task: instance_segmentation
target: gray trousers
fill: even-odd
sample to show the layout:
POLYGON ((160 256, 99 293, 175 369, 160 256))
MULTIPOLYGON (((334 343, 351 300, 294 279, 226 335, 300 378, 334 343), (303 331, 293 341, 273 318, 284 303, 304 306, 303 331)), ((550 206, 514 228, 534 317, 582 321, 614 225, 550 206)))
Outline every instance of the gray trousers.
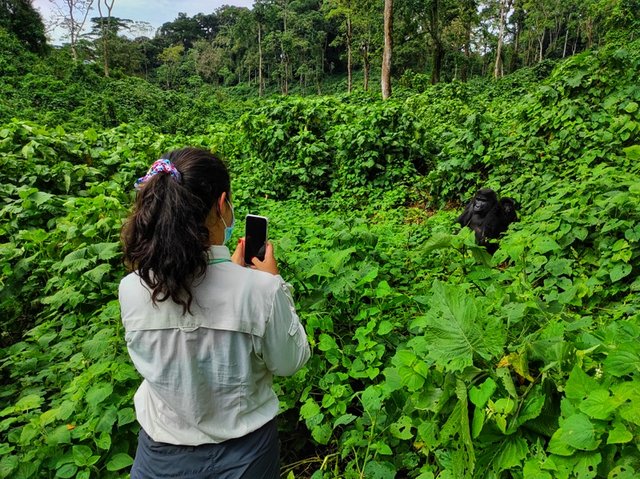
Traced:
POLYGON ((208 444, 196 446, 181 446, 156 442, 141 428, 139 436, 135 460, 131 470, 131 479, 157 479, 162 478, 185 479, 279 479, 279 444, 276 420, 273 419, 257 430, 242 437, 215 444, 208 444))

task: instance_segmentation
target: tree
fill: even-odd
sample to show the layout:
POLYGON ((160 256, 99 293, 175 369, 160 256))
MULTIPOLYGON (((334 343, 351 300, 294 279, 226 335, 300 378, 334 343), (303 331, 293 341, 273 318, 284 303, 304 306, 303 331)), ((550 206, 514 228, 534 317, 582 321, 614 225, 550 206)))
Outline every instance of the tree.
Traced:
POLYGON ((34 8, 30 0, 0 0, 0 26, 15 35, 18 40, 27 46, 27 49, 35 53, 43 54, 47 48, 45 33, 45 28, 41 16, 34 8))
POLYGON ((393 0, 385 0, 384 7, 384 46, 382 64, 381 80, 382 96, 383 100, 390 98, 392 92, 391 79, 392 53, 392 49, 393 45, 392 41, 393 27, 393 0))
POLYGON ((171 46, 163 50, 157 57, 163 62, 163 71, 161 72, 165 78, 165 81, 167 88, 171 88, 173 84, 179 64, 180 64, 184 51, 184 47, 182 44, 171 46))
POLYGON ((199 14, 193 17, 188 17, 186 13, 180 12, 174 21, 164 23, 160 28, 158 33, 159 37, 165 40, 165 45, 174 45, 178 43, 182 44, 185 50, 190 49, 197 40, 203 38, 212 40, 218 32, 217 21, 213 15, 205 15, 199 14))
MULTIPOLYGON (((131 31, 134 22, 132 20, 115 17, 109 15, 109 17, 95 17, 91 18, 92 26, 92 31, 86 36, 92 38, 96 49, 96 60, 103 62, 104 76, 108 78, 113 67, 117 62, 118 67, 122 68, 123 50, 131 52, 130 40, 124 37, 120 37, 119 33, 123 30, 131 31), (115 55, 119 57, 117 61, 114 62, 115 55)), ((135 61, 138 66, 130 68, 126 64, 124 70, 129 71, 136 71, 143 64, 140 57, 137 53, 135 61)))
POLYGON ((78 41, 87 19, 94 0, 50 0, 56 10, 56 14, 61 24, 68 32, 72 54, 74 61, 78 60, 77 47, 78 41))
POLYGON ((343 32, 344 36, 343 41, 346 48, 347 60, 347 73, 348 77, 347 86, 347 90, 350 94, 352 90, 352 70, 353 66, 352 57, 353 29, 353 15, 352 0, 328 0, 323 4, 326 14, 326 18, 330 20, 336 18, 344 18, 343 32))
POLYGON ((512 6, 512 0, 500 0, 500 13, 499 26, 498 41, 496 51, 496 56, 494 68, 494 78, 502 77, 504 73, 503 69, 502 52, 506 19, 506 17, 512 6))
POLYGON ((109 77, 109 50, 108 46, 109 42, 109 37, 111 34, 111 19, 112 11, 115 1, 116 0, 98 0, 98 9, 100 16, 101 38, 103 50, 103 59, 104 73, 105 77, 109 77), (103 14, 103 9, 102 5, 103 3, 107 14, 106 18, 103 14))

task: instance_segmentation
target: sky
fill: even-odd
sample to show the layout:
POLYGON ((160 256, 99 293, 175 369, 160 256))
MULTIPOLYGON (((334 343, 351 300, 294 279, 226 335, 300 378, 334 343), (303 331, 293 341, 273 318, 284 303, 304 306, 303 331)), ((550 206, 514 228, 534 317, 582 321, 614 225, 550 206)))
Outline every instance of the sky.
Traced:
MULTIPOLYGON (((179 12, 184 12, 190 17, 198 13, 210 14, 223 5, 246 7, 252 7, 254 0, 115 0, 111 16, 138 21, 147 21, 157 30, 163 23, 172 21, 177 18, 179 12)), ((61 6, 65 5, 64 0, 32 0, 34 7, 41 13, 46 26, 54 19, 56 9, 54 3, 61 6)), ((55 45, 61 43, 61 30, 53 30, 47 34, 55 45)), ((99 16, 96 5, 98 0, 94 0, 94 7, 88 18, 99 16)), ((152 32, 146 36, 153 36, 152 32)), ((103 13, 107 10, 103 7, 103 13)))

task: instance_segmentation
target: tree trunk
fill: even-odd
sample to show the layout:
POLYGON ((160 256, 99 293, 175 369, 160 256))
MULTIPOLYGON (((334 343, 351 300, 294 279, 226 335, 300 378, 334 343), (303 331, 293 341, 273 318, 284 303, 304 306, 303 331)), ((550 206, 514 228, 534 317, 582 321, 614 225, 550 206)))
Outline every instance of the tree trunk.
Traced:
POLYGON ((363 51, 363 58, 364 80, 364 91, 369 91, 370 62, 369 55, 369 46, 366 42, 362 49, 363 51))
POLYGON ((258 74, 259 96, 262 97, 263 95, 263 58, 262 47, 261 28, 261 24, 258 24, 258 39, 259 61, 258 74))
POLYGON ((503 76, 502 48, 503 44, 504 33, 505 25, 505 19, 507 12, 511 7, 511 0, 501 0, 500 5, 500 19, 498 40, 496 52, 496 58, 494 68, 494 78, 498 78, 503 76))
POLYGON ((384 46, 382 62, 381 83, 383 101, 390 98, 392 92, 391 81, 392 42, 393 22, 393 0, 385 0, 384 7, 384 46))
POLYGON ((432 63, 432 72, 431 83, 435 85, 440 82, 440 75, 442 68, 442 64, 444 56, 444 48, 441 42, 435 42, 432 63))
POLYGON ((514 0, 514 14, 516 17, 514 24, 515 25, 514 40, 513 51, 512 55, 510 59, 508 71, 512 73, 516 70, 518 66, 518 62, 520 43, 520 37, 522 29, 522 21, 521 8, 517 0, 514 0))
POLYGON ((348 78, 348 82, 347 89, 350 94, 352 90, 352 25, 350 13, 349 13, 346 20, 347 30, 346 37, 347 35, 347 60, 348 78))
POLYGON ((465 42, 463 47, 464 59, 461 69, 460 75, 461 77, 461 81, 466 82, 469 76, 470 54, 470 49, 472 30, 472 26, 470 21, 469 23, 465 25, 465 42))
POLYGON ((103 57, 104 73, 105 77, 110 77, 108 39, 110 34, 112 10, 114 6, 115 0, 111 0, 109 4, 109 0, 98 0, 98 9, 101 22, 101 26, 103 49, 103 57), (106 26, 104 22, 105 17, 103 15, 101 5, 103 1, 105 6, 107 9, 106 26))
POLYGON ((567 21, 565 36, 563 49, 563 53, 562 58, 565 58, 566 56, 568 44, 569 28, 569 26, 572 14, 570 12, 567 21))
POLYGON ((543 58, 543 51, 544 39, 546 31, 543 31, 543 33, 541 37, 540 36, 538 40, 539 46, 539 51, 538 62, 542 62, 543 58))
POLYGON ((439 19, 440 11, 440 0, 432 0, 430 18, 430 33, 434 46, 432 60, 432 70, 431 83, 436 85, 440 80, 440 76, 444 54, 444 48, 440 34, 440 23, 439 19))

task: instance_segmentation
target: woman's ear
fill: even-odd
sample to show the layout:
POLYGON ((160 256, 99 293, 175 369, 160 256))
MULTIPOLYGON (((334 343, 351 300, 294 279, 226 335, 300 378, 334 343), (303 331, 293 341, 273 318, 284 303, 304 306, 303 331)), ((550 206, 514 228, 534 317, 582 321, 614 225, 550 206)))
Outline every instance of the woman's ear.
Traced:
POLYGON ((217 207, 218 214, 222 216, 227 207, 226 199, 227 197, 227 193, 223 192, 220 196, 217 202, 218 209, 217 207))

